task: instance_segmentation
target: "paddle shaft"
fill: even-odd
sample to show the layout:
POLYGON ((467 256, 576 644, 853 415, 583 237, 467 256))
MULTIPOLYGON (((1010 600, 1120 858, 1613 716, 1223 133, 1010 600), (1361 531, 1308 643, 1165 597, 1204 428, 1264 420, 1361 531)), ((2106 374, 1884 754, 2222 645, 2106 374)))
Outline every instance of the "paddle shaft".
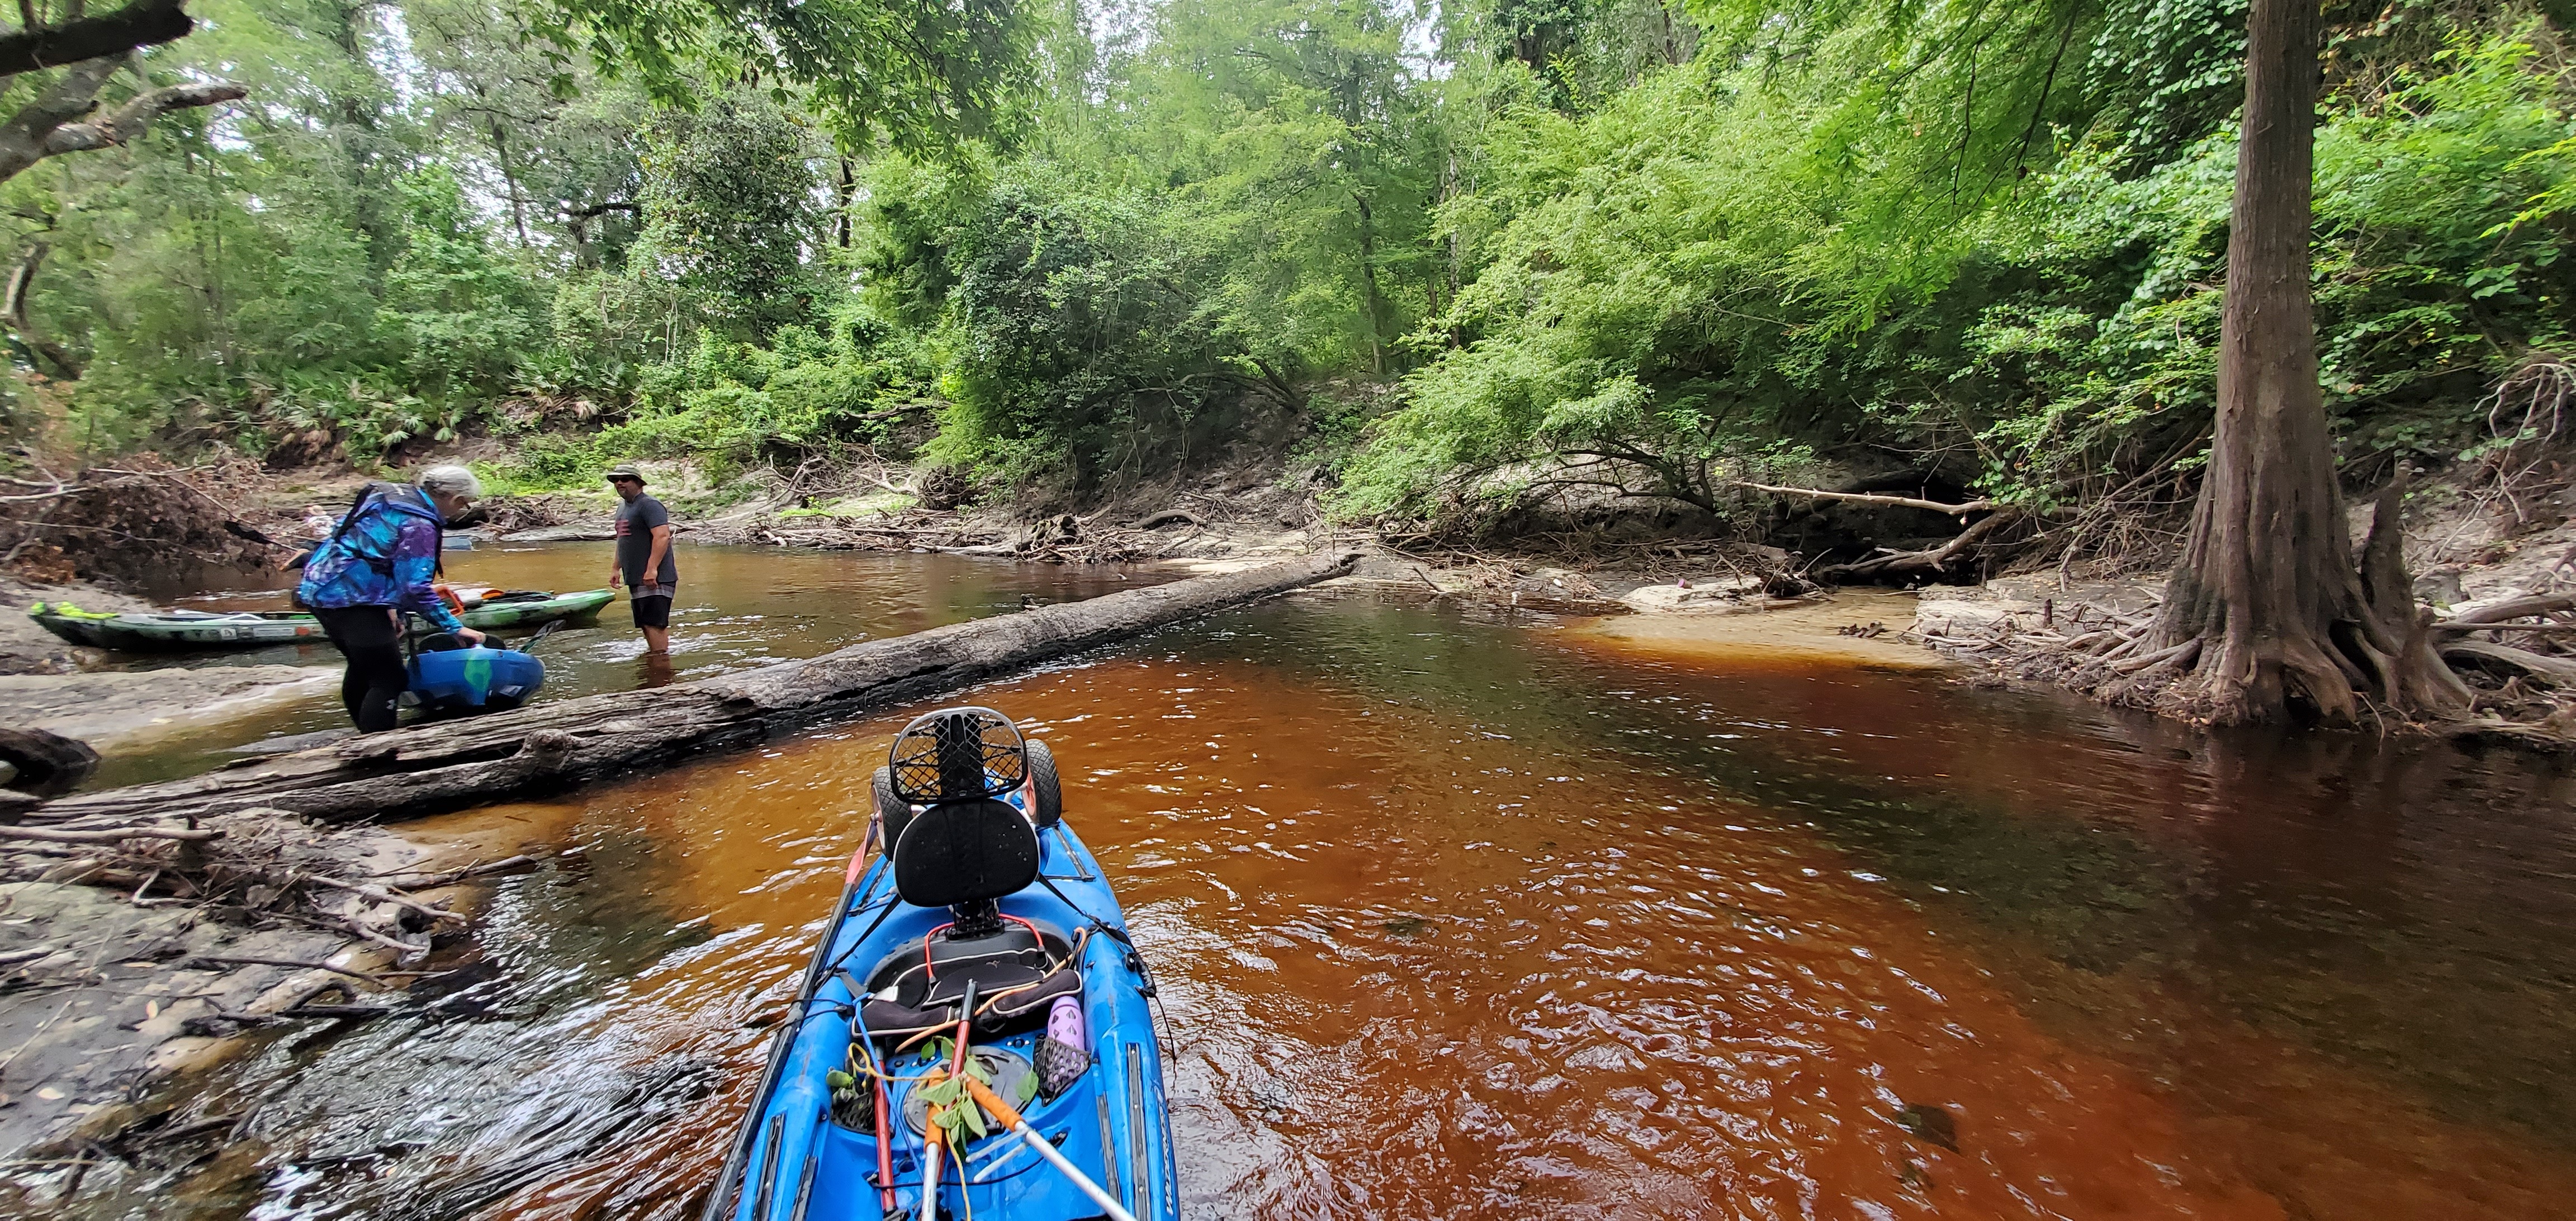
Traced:
MULTIPOLYGON (((974 1100, 1070 1180, 1116 1221, 1137 1221, 1134 1215, 1086 1174, 1068 1160, 1017 1112, 981 1082, 969 1077, 967 1089, 974 1100)), ((1102 1139, 1107 1140, 1110 1134, 1104 1131, 1102 1139)))
MULTIPOLYGON (((940 1124, 943 1108, 934 1106, 928 1109, 925 1120, 926 1149, 920 1221, 936 1221, 940 1169, 940 1155, 944 1145, 943 1130, 940 1124)), ((961 1012, 950 1069, 951 1078, 968 1081, 970 1089, 977 1084, 965 1069, 978 988, 977 981, 969 978, 961 1002, 961 1012)), ((961 1171, 961 1195, 968 1187, 961 1171)), ((963 1153, 961 1148, 959 1165, 963 1166, 963 1153)))

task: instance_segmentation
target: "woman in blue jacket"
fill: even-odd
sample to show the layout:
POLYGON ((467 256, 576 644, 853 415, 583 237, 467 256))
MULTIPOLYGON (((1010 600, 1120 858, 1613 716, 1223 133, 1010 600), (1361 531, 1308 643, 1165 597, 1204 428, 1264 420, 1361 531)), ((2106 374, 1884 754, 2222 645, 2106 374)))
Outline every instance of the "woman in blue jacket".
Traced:
POLYGON ((345 708, 362 734, 394 729, 397 697, 407 688, 407 677, 399 646, 402 611, 424 615, 436 628, 478 645, 484 636, 460 624, 432 587, 439 565, 444 523, 482 496, 478 478, 463 466, 439 466, 422 473, 415 485, 373 484, 307 560, 297 593, 347 660, 341 691, 345 708))

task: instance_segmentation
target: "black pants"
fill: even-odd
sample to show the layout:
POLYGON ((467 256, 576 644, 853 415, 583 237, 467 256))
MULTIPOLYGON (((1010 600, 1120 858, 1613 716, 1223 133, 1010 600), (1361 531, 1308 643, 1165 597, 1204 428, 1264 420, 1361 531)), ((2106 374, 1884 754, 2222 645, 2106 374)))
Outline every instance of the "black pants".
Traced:
POLYGON ((383 606, 361 606, 342 608, 317 608, 313 611, 332 644, 342 652, 347 661, 341 688, 344 706, 360 733, 373 733, 395 729, 397 697, 407 688, 407 673, 398 643, 398 634, 390 608, 383 606))

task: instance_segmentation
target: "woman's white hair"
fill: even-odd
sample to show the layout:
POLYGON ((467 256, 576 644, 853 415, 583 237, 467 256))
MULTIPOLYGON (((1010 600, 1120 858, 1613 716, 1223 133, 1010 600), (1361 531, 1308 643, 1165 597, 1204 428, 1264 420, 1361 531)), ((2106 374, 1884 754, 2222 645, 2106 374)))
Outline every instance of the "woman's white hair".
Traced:
POLYGON ((460 465, 442 465, 425 470, 418 478, 417 484, 426 491, 466 500, 480 499, 484 493, 479 478, 469 469, 460 465))

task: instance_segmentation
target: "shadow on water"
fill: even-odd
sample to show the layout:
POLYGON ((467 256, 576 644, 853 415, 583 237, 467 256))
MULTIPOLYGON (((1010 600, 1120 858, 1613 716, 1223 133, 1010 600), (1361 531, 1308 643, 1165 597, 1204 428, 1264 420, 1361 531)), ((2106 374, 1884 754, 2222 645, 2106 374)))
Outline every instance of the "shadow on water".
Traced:
MULTIPOLYGON (((2208 737, 2063 701, 1962 689, 1935 676, 1759 656, 1687 662, 1615 649, 1541 618, 1510 622, 1353 596, 1307 595, 1189 625, 974 695, 1034 721, 1067 767, 1068 815, 1099 851, 1166 986, 1186 1214, 1195 1218, 1607 1216, 2536 1217, 2563 1215, 2576 1166, 2576 819, 2559 765, 2351 737, 2208 737)), ((574 803, 496 807, 421 824, 426 834, 581 850, 497 888, 461 974, 416 990, 401 1017, 274 1040, 221 1069, 173 1122, 246 1112, 245 1143, 200 1165, 108 1179, 76 1207, 90 1217, 677 1217, 715 1168, 769 1031, 864 823, 865 781, 900 713, 784 746, 593 792, 574 803)))

